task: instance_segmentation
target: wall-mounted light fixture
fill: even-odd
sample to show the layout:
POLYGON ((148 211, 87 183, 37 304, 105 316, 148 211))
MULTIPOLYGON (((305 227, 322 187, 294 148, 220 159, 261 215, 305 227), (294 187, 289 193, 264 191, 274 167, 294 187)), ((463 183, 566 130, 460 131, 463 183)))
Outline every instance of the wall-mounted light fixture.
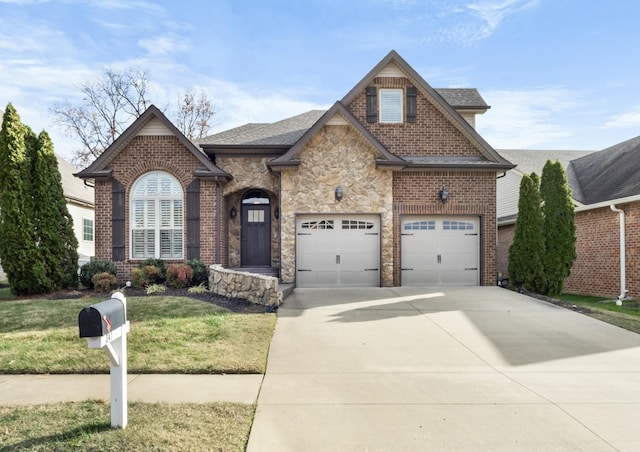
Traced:
POLYGON ((446 203, 448 199, 449 195, 449 193, 445 186, 443 185, 439 192, 438 192, 440 200, 444 203, 446 203))
POLYGON ((234 219, 237 215, 237 211, 235 207, 231 207, 229 214, 231 219, 234 219))
POLYGON ((343 198, 343 194, 344 194, 343 190, 341 186, 337 186, 335 190, 335 197, 336 201, 340 202, 343 198))
POLYGON ((276 207, 274 213, 275 218, 278 219, 279 219, 280 215, 280 211, 279 207, 276 207))

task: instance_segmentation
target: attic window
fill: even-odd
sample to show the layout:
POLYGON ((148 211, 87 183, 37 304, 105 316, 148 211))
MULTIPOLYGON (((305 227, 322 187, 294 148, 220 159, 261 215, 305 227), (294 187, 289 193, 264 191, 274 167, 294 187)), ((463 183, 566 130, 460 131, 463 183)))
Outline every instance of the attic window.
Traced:
POLYGON ((403 93, 403 89, 380 89, 379 103, 380 119, 380 123, 402 123, 403 117, 403 107, 402 103, 403 93))

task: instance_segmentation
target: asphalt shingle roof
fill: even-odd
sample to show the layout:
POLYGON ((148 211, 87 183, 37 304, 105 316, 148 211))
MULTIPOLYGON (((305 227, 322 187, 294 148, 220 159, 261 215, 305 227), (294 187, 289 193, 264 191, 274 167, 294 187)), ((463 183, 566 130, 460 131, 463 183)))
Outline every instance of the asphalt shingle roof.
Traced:
POLYGON ((94 203, 94 189, 83 182, 83 181, 73 175, 78 171, 72 164, 68 162, 58 155, 56 155, 58 164, 58 169, 60 173, 64 196, 67 198, 93 205, 94 203))
POLYGON ((591 204, 633 196, 640 195, 640 136, 638 136, 600 151, 571 161, 571 170, 575 173, 581 192, 581 203, 591 204))
POLYGON ((572 197, 577 201, 582 202, 582 192, 575 173, 570 164, 571 161, 591 154, 594 151, 564 150, 523 150, 505 149, 497 151, 501 155, 517 165, 516 170, 526 174, 530 174, 535 171, 541 177, 542 169, 548 160, 560 162, 567 173, 568 184, 572 192, 572 197))
MULTIPOLYGON (((312 110, 308 112, 272 123, 251 123, 222 132, 208 136, 196 141, 195 145, 232 146, 278 146, 287 147, 293 145, 303 136, 305 132, 315 124, 325 112, 325 110, 312 110)), ((474 108, 487 109, 487 105, 476 89, 448 89, 436 89, 446 102, 454 108, 474 108)))
POLYGON ((303 136, 305 132, 315 124, 325 112, 324 110, 313 110, 296 116, 272 123, 254 123, 248 124, 216 134, 206 137, 198 141, 197 145, 262 146, 292 146, 303 136))
POLYGON ((435 91, 442 96, 447 103, 455 108, 472 108, 487 109, 489 107, 479 93, 476 88, 436 88, 435 91))

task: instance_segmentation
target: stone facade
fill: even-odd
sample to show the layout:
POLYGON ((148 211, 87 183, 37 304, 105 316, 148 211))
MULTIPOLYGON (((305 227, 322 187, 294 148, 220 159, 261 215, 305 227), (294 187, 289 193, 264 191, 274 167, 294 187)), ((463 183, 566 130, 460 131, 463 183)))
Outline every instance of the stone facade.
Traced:
POLYGON ((279 289, 278 278, 245 272, 239 272, 225 269, 221 266, 217 265, 210 266, 209 277, 209 286, 214 293, 227 297, 238 299, 244 299, 254 303, 269 306, 279 306, 283 300, 283 294, 279 289))
MULTIPOLYGON (((474 216, 480 219, 480 285, 495 284, 496 263, 496 172, 509 168, 510 164, 491 149, 439 94, 418 77, 412 78, 412 71, 395 52, 390 52, 380 72, 367 75, 341 102, 337 102, 323 115, 311 112, 271 124, 249 124, 208 138, 202 142, 202 151, 192 146, 156 107, 146 110, 156 118, 145 127, 146 113, 124 133, 129 144, 108 149, 86 172, 85 177, 99 176, 96 182, 96 258, 111 260, 112 187, 120 183, 125 187, 126 260, 117 262, 120 277, 126 277, 138 262, 130 258, 129 190, 138 177, 149 171, 165 171, 179 180, 189 200, 195 203, 193 192, 186 193, 196 174, 202 175, 198 218, 186 218, 192 228, 199 221, 201 261, 236 268, 251 262, 263 267, 270 260, 271 267, 279 268, 281 280, 286 283, 296 283, 296 220, 303 215, 368 215, 378 217, 380 222, 379 285, 385 286, 401 285, 401 220, 407 215, 474 216), (382 124, 374 111, 380 105, 375 94, 389 88, 402 90, 401 121, 382 124), (243 199, 247 196, 269 199, 270 216, 261 217, 266 207, 254 208, 260 216, 244 219, 247 233, 244 238, 256 246, 243 250, 243 199), (263 218, 270 219, 270 254, 264 245, 267 225, 263 218), (438 197, 438 192, 445 184, 451 197, 445 204, 438 197), (342 201, 335 200, 335 191, 338 186, 344 191, 342 201)), ((185 227, 185 255, 189 238, 185 227)))
POLYGON ((241 263, 241 219, 239 215, 231 219, 228 214, 232 207, 237 213, 241 212, 241 205, 244 194, 249 190, 262 190, 268 195, 271 208, 271 266, 277 268, 280 264, 280 222, 275 210, 279 207, 278 194, 280 190, 279 178, 267 169, 266 162, 271 158, 257 157, 222 157, 217 159, 217 166, 234 176, 233 180, 226 184, 222 191, 225 201, 225 219, 228 229, 227 234, 222 238, 221 247, 228 250, 228 261, 220 261, 230 267, 239 267, 241 263))
POLYGON ((282 258, 281 277, 284 283, 293 283, 295 279, 296 245, 296 214, 315 214, 320 213, 347 214, 381 214, 381 283, 384 287, 393 285, 393 214, 392 210, 393 198, 392 173, 389 169, 377 169, 375 165, 376 150, 358 131, 348 126, 325 126, 300 152, 299 156, 301 163, 298 169, 283 170, 281 174, 282 194, 281 210, 282 234, 282 258), (344 189, 344 198, 339 202, 334 199, 334 192, 338 185, 344 189))

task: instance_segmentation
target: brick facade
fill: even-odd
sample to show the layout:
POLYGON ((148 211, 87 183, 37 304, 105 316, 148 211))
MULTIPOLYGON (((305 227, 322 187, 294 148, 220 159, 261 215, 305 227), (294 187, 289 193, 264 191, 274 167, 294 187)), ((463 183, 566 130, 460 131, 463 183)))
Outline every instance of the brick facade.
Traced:
MULTIPOLYGON (((444 215, 475 216, 480 217, 481 234, 480 249, 480 285, 495 285, 496 259, 496 207, 495 203, 496 191, 495 173, 454 171, 446 172, 432 172, 401 172, 394 175, 393 185, 394 195, 394 262, 401 262, 400 250, 401 230, 400 220, 402 215, 444 215), (437 193, 444 184, 450 193, 448 203, 442 203, 437 193)), ((400 264, 394 268, 394 285, 401 285, 400 264)))
MULTIPOLYGON (((480 220, 479 280, 482 285, 495 285, 496 263, 496 173, 510 166, 478 137, 468 124, 451 109, 438 94, 420 80, 411 80, 399 57, 394 66, 401 71, 387 71, 384 76, 370 76, 345 98, 346 105, 337 102, 330 111, 339 111, 329 122, 317 123, 310 129, 313 134, 286 146, 274 145, 272 141, 303 130, 277 130, 278 135, 257 139, 250 134, 251 127, 243 128, 239 135, 248 140, 203 145, 211 157, 211 164, 204 162, 212 172, 219 171, 220 181, 202 179, 200 185, 200 257, 207 264, 241 266, 241 217, 231 215, 231 209, 240 214, 243 196, 250 190, 261 190, 268 196, 271 207, 271 266, 280 268, 283 282, 296 282, 296 216, 303 214, 365 214, 379 216, 381 232, 380 253, 380 284, 384 286, 401 285, 401 239, 400 222, 403 215, 475 216, 480 220), (416 87, 415 120, 392 124, 367 121, 367 91, 365 85, 379 89, 390 88, 403 89, 405 106, 408 86, 416 87), (433 164, 398 157, 435 157, 447 169, 435 169, 433 164), (441 203, 437 193, 444 184, 451 195, 447 203, 441 203), (342 202, 335 201, 334 194, 337 185, 345 191, 342 202), (456 169, 454 161, 464 160, 465 169, 456 169), (271 162, 277 156, 285 162, 271 162)), ((122 149, 110 149, 91 170, 99 172, 111 167, 111 177, 125 187, 126 207, 126 259, 117 263, 120 279, 127 278, 138 262, 130 258, 129 190, 138 178, 149 171, 164 171, 174 176, 185 190, 203 164, 197 153, 158 110, 160 123, 148 128, 144 134, 132 137, 122 149), (166 135, 167 130, 178 135, 166 135)), ((98 178, 96 184, 96 258, 110 260, 112 255, 111 230, 111 180, 98 178)), ((236 138, 232 132, 223 136, 236 138)))
MULTIPOLYGON (((131 278, 131 270, 137 267, 139 260, 130 259, 130 190, 137 179, 149 171, 164 171, 175 177, 180 183, 186 196, 186 188, 194 179, 193 172, 201 163, 189 152, 185 148, 175 136, 160 135, 158 136, 135 136, 121 152, 117 153, 109 164, 112 169, 112 178, 120 182, 125 188, 125 228, 126 232, 125 247, 125 261, 116 261, 119 281, 124 281, 131 278)), ((202 180, 200 188, 200 259, 206 264, 215 264, 215 245, 217 240, 215 227, 217 191, 217 183, 209 180, 202 180)), ((111 198, 112 184, 111 180, 97 180, 95 188, 96 212, 96 259, 112 261, 112 242, 111 237, 112 203, 111 198)), ((186 261, 186 240, 184 240, 184 253, 186 261)), ((176 261, 166 261, 171 263, 176 261)))
MULTIPOLYGON (((564 292, 615 298, 620 294, 620 253, 619 230, 619 215, 606 206, 598 209, 577 211, 575 216, 576 236, 576 260, 573 265, 570 276, 565 281, 564 292)), ((640 297, 640 236, 640 201, 616 206, 625 211, 626 247, 626 285, 629 297, 636 298, 640 297)), ((508 249, 512 242, 515 226, 499 227, 498 260, 498 270, 507 275, 508 257, 508 249)))
MULTIPOLYGON (((469 139, 452 124, 451 118, 446 116, 422 93, 418 92, 416 123, 411 123, 389 124, 380 122, 368 123, 366 111, 366 92, 362 91, 347 107, 354 116, 391 152, 399 156, 481 156, 480 152, 473 146, 469 139)), ((413 85, 408 79, 392 77, 376 77, 370 86, 378 88, 405 88, 413 85)))

